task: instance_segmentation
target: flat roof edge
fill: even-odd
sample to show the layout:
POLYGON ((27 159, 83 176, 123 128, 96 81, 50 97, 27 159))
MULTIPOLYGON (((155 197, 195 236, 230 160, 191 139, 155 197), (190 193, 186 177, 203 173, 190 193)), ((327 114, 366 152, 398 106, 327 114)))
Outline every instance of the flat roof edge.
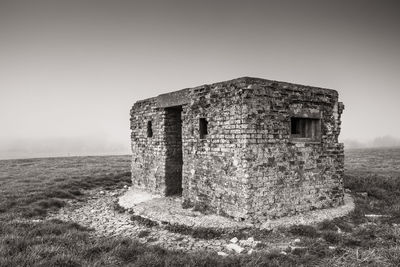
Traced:
POLYGON ((136 101, 135 104, 138 103, 154 100, 157 102, 157 107, 167 107, 183 105, 189 101, 188 96, 191 90, 200 89, 206 87, 213 87, 224 84, 231 83, 236 83, 243 82, 248 85, 256 84, 260 82, 270 83, 270 86, 274 86, 274 82, 278 87, 282 87, 283 90, 287 90, 294 89, 290 87, 299 87, 303 89, 313 89, 327 91, 336 95, 338 94, 337 90, 326 88, 320 87, 287 82, 281 81, 271 80, 260 78, 246 76, 238 78, 224 81, 208 84, 204 84, 199 86, 181 89, 176 91, 172 91, 167 93, 160 94, 157 96, 141 100, 136 101))

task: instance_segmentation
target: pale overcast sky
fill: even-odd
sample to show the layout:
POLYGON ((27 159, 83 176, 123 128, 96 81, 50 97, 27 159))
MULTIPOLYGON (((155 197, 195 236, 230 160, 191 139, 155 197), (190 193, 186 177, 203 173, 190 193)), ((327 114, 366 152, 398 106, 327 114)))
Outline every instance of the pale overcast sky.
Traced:
POLYGON ((104 143, 93 153, 124 152, 129 153, 129 110, 134 101, 174 90, 246 76, 285 81, 336 89, 345 105, 341 138, 365 141, 378 136, 389 135, 399 138, 400 92, 398 79, 400 68, 400 5, 398 1, 294 1, 174 1, 64 0, 34 1, 0 0, 0 145, 9 150, 11 145, 22 146, 29 144, 31 153, 38 149, 46 154, 43 143, 53 144, 76 139, 79 147, 89 139, 93 144, 104 143))

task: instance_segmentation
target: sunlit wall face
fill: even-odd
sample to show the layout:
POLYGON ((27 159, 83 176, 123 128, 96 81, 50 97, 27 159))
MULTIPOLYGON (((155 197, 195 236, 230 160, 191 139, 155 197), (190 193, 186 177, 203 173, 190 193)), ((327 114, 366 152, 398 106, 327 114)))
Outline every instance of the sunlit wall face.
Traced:
POLYGON ((57 147, 58 143, 71 144, 72 151, 83 144, 96 148, 94 153, 113 151, 129 152, 129 110, 134 101, 170 91, 245 76, 252 76, 337 89, 346 107, 343 117, 342 139, 354 139, 363 141, 388 134, 400 137, 400 125, 393 120, 400 114, 400 90, 397 79, 400 70, 399 1, 139 1, 8 1, 0 0, 0 151, 12 150, 12 146, 30 146, 31 153, 44 148, 43 144, 53 144, 51 151, 65 151, 57 147))

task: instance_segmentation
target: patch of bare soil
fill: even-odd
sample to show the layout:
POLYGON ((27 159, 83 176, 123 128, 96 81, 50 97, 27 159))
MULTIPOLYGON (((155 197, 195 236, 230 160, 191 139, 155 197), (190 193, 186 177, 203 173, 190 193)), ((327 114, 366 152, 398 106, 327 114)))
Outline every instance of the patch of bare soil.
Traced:
MULTIPOLYGON (((266 251, 276 250, 285 251, 289 247, 294 245, 293 241, 283 233, 279 231, 265 231, 269 236, 250 235, 255 232, 249 231, 246 236, 236 231, 228 231, 234 229, 248 229, 251 225, 224 217, 216 215, 206 215, 192 209, 181 209, 181 199, 177 197, 150 197, 144 193, 120 189, 121 190, 108 191, 92 190, 85 193, 89 196, 87 202, 71 201, 57 212, 49 215, 48 219, 56 218, 66 221, 72 221, 93 229, 92 236, 116 236, 132 238, 136 238, 140 241, 152 245, 159 245, 165 248, 187 251, 194 251, 203 250, 217 252, 222 255, 241 253, 251 253, 261 250, 266 251), (210 235, 207 229, 225 229, 227 234, 210 235), (148 220, 147 224, 137 220, 131 220, 134 216, 148 220), (202 231, 192 232, 188 233, 187 229, 202 229, 202 231), (128 209, 122 210, 120 204, 128 209), (166 227, 166 225, 179 227, 166 227)), ((339 211, 335 214, 344 214, 339 211)), ((280 226, 277 221, 275 226, 280 226)), ((293 222, 299 223, 298 219, 293 222)))
MULTIPOLYGON (((206 240, 192 237, 188 235, 171 232, 158 226, 146 226, 131 220, 132 213, 126 212, 119 212, 115 209, 115 205, 121 190, 117 191, 104 191, 94 190, 85 193, 91 196, 86 203, 70 201, 66 207, 62 208, 57 213, 49 214, 48 219, 60 219, 66 221, 72 221, 93 229, 92 235, 97 236, 118 236, 132 238, 136 238, 140 241, 152 245, 159 245, 168 249, 175 249, 187 251, 194 250, 201 250, 234 253, 228 246, 231 242, 225 239, 214 239, 206 240)), ((243 252, 248 251, 258 243, 254 242, 246 247, 242 246, 243 252)))

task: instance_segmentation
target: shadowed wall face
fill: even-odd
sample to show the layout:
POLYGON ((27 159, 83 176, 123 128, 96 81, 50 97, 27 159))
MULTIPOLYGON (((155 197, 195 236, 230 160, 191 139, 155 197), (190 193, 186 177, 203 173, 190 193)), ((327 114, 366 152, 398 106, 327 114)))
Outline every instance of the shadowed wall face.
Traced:
POLYGON ((133 185, 138 188, 142 188, 154 193, 165 195, 166 186, 165 181, 165 167, 167 156, 167 152, 165 140, 165 130, 164 126, 165 120, 165 111, 159 111, 156 107, 156 99, 153 98, 138 102, 132 107, 131 112, 130 126, 131 130, 131 138, 132 162, 131 169, 133 180, 133 185), (151 121, 152 129, 152 136, 148 137, 148 130, 147 126, 149 121, 151 121))

